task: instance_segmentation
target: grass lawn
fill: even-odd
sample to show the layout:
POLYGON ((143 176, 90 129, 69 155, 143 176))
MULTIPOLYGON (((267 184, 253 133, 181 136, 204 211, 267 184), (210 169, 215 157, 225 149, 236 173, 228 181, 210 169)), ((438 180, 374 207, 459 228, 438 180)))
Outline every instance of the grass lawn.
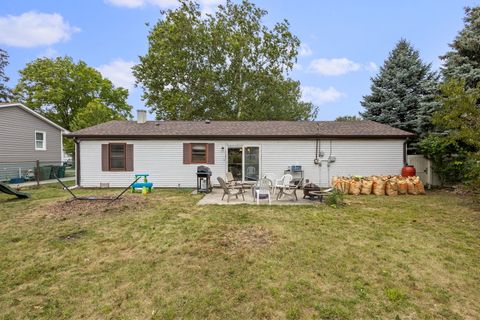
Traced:
MULTIPOLYGON (((131 195, 113 208, 93 207, 81 214, 62 211, 67 194, 54 186, 31 190, 32 200, 16 200, 0 194, 0 319, 38 318, 42 319, 83 318, 108 319, 312 319, 480 319, 480 214, 466 200, 449 193, 437 192, 424 196, 384 197, 367 196, 346 198, 350 205, 339 210, 323 206, 195 206, 201 195, 191 196, 187 190, 156 190, 146 198, 139 194, 131 195)), ((81 194, 113 194, 116 190, 76 190, 81 194)))

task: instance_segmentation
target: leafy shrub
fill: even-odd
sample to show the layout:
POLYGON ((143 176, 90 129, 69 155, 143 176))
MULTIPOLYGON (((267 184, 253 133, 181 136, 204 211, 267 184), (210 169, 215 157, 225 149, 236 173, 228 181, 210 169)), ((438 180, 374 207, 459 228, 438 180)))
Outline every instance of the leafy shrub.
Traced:
POLYGON ((470 148, 458 141, 456 141, 444 136, 432 135, 420 142, 420 148, 425 156, 432 161, 433 170, 437 173, 444 184, 453 184, 463 182, 471 170, 472 160, 469 156, 470 148))
POLYGON ((326 197, 325 202, 328 205, 334 208, 337 208, 341 206, 345 205, 344 198, 344 194, 339 191, 336 189, 334 189, 331 194, 326 197))
POLYGON ((461 182, 477 193, 480 186, 480 109, 478 105, 480 98, 480 84, 474 88, 467 88, 465 80, 450 80, 441 85, 441 95, 439 99, 441 106, 433 113, 433 123, 436 128, 428 137, 421 142, 422 152, 432 161, 434 169, 439 175, 444 183, 457 183, 461 182))

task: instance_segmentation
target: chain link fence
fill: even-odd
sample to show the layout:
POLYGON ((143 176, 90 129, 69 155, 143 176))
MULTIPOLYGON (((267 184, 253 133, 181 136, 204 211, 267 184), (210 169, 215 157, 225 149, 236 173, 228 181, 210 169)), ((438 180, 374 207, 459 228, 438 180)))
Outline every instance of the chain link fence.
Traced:
POLYGON ((38 182, 57 178, 74 177, 75 175, 75 163, 71 161, 64 162, 56 161, 42 161, 34 160, 36 161, 16 162, 0 162, 0 181, 8 183, 19 183, 35 181, 38 182))

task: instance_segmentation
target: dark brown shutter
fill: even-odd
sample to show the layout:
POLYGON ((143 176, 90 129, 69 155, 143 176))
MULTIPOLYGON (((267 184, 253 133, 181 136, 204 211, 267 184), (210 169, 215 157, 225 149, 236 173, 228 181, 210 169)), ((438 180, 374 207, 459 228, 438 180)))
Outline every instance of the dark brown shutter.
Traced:
POLYGON ((128 171, 134 171, 134 145, 132 144, 127 144, 126 147, 126 159, 125 170, 128 171))
POLYGON ((191 162, 191 144, 189 143, 184 143, 183 146, 183 163, 186 164, 190 164, 191 162))
POLYGON ((101 149, 102 153, 101 159, 102 163, 102 171, 109 171, 109 145, 107 144, 102 144, 101 146, 102 150, 101 149))
POLYGON ((207 146, 207 163, 210 164, 215 164, 215 144, 213 143, 208 143, 207 146))

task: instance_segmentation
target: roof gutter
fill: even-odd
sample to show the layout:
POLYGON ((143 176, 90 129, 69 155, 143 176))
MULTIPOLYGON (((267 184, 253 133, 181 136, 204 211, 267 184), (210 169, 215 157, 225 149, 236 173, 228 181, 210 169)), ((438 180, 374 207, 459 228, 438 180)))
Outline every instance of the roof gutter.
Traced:
POLYGON ((84 134, 80 135, 72 134, 64 134, 65 137, 81 139, 94 139, 98 140, 111 139, 129 139, 136 140, 140 139, 153 140, 162 139, 160 140, 175 139, 218 139, 222 140, 229 139, 318 139, 322 138, 341 139, 345 138, 352 139, 405 139, 414 135, 413 134, 409 135, 338 135, 221 135, 223 136, 215 135, 123 135, 92 135, 84 134))

